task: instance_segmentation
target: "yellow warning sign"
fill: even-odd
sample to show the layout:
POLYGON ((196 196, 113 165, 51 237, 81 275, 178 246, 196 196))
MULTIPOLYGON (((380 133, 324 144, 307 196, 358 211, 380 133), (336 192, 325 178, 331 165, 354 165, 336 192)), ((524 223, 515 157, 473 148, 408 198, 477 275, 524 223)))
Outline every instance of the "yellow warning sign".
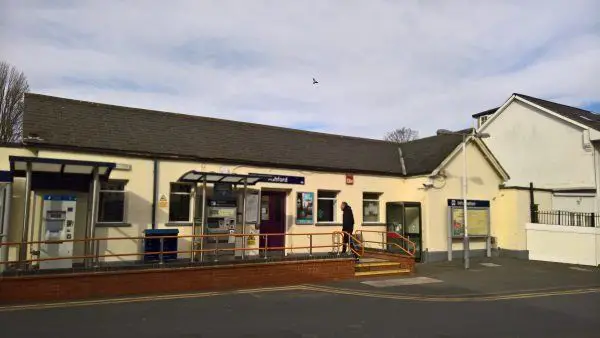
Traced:
POLYGON ((167 208, 168 206, 168 200, 166 195, 162 193, 159 199, 159 207, 162 208, 167 208))
POLYGON ((248 246, 252 246, 256 244, 256 240, 254 235, 250 235, 248 238, 248 246))

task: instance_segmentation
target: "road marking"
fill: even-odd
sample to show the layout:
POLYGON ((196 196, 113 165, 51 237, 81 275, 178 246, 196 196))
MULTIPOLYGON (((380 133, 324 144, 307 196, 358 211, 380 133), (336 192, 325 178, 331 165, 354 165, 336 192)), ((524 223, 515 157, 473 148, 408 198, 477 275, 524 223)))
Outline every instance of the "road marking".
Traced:
POLYGON ((480 265, 487 267, 500 267, 501 265, 493 263, 480 263, 480 265))
POLYGON ((369 285, 377 288, 398 286, 413 285, 427 284, 434 283, 440 283, 443 281, 427 277, 415 277, 413 278, 399 278, 380 280, 375 280, 360 282, 363 284, 369 285))
POLYGON ((578 271, 589 272, 593 271, 592 270, 586 269, 587 268, 575 267, 570 267, 570 269, 578 271))
POLYGON ((78 301, 63 302, 57 303, 36 304, 4 306, 0 307, 0 312, 18 311, 27 310, 40 310, 58 308, 81 307, 85 306, 106 305, 180 299, 191 299, 220 296, 249 294, 284 291, 306 291, 384 299, 408 301, 437 302, 467 302, 513 300, 532 298, 537 298, 555 296, 600 293, 600 287, 596 286, 595 287, 555 291, 545 291, 526 293, 520 293, 489 295, 457 296, 434 296, 399 294, 391 294, 372 292, 367 292, 354 289, 345 289, 311 285, 251 289, 222 292, 188 293, 184 294, 132 297, 100 300, 78 301))
POLYGON ((298 286, 289 286, 285 287, 280 287, 238 290, 234 291, 216 292, 190 293, 169 295, 141 296, 97 300, 77 301, 73 301, 50 303, 0 306, 0 312, 24 310, 37 310, 58 308, 76 307, 98 305, 106 305, 152 301, 188 299, 211 297, 229 295, 251 294, 269 292, 298 290, 298 286))
POLYGON ((387 299, 412 301, 433 302, 471 302, 490 301, 513 300, 532 298, 537 298, 554 296, 583 294, 596 293, 600 293, 600 287, 571 290, 546 292, 521 293, 501 295, 483 295, 468 297, 444 296, 403 295, 368 292, 346 289, 340 289, 317 287, 305 287, 305 290, 337 294, 387 299))

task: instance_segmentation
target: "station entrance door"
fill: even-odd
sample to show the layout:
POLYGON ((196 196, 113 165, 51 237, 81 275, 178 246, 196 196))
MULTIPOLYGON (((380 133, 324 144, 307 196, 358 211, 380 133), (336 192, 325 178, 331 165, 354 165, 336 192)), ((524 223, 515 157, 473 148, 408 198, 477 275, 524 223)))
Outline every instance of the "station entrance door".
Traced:
MULTIPOLYGON (((421 261, 422 251, 422 231, 421 208, 421 204, 418 202, 388 202, 386 205, 386 223, 388 233, 396 233, 408 239, 416 245, 415 259, 417 262, 421 261)), ((406 248, 406 243, 394 238, 388 234, 388 242, 396 243, 406 248)), ((393 250, 393 246, 389 249, 393 250)))

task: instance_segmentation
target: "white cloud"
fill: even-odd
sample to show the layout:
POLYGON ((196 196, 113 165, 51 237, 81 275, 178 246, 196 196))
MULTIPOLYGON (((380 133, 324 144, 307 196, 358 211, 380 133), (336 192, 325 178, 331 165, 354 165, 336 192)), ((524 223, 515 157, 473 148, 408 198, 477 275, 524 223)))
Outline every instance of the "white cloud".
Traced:
POLYGON ((432 134, 437 128, 462 128, 470 125, 470 114, 502 104, 513 91, 545 98, 559 98, 572 105, 600 100, 600 4, 597 0, 495 1, 327 1, 323 0, 283 1, 110 1, 39 1, 5 0, 0 22, 2 57, 25 71, 35 92, 102 102, 295 127, 310 128, 339 133, 379 138, 388 130, 404 126, 415 128, 423 135, 432 134), (315 87, 310 82, 314 75, 321 83, 315 87))

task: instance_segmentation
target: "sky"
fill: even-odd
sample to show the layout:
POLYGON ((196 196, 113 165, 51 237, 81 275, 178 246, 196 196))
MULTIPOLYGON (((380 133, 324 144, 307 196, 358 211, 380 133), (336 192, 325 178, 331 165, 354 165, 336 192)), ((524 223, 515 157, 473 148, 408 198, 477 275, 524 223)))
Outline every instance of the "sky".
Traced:
POLYGON ((29 79, 31 92, 98 102, 379 139, 388 131, 402 127, 414 128, 423 136, 433 135, 437 129, 461 129, 472 125, 472 114, 501 105, 515 92, 589 109, 600 111, 600 0, 485 0, 420 1, 414 0, 270 0, 130 0, 95 1, 91 0, 0 0, 0 58, 23 70, 29 79), (312 77, 320 82, 313 86, 312 77))

